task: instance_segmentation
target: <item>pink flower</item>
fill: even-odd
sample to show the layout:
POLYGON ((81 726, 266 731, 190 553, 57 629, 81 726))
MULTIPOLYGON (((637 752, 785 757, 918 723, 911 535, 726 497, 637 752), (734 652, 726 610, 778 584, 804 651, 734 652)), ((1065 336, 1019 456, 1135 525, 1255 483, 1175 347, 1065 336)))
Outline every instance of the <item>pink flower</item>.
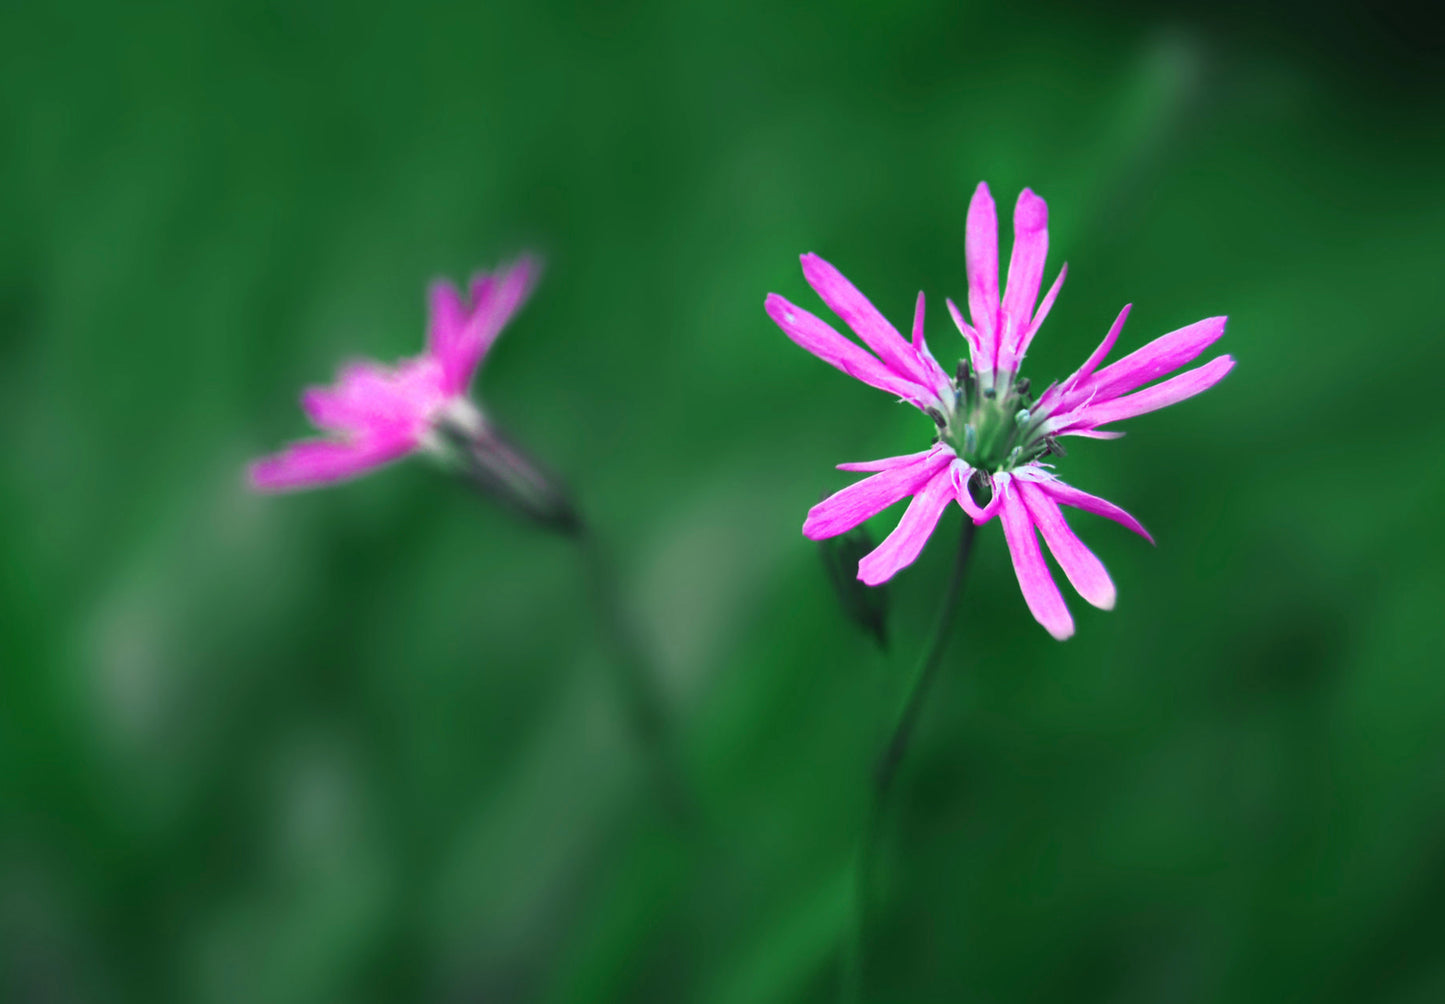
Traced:
POLYGON ((1014 210, 1014 240, 1005 289, 1000 297, 996 209, 986 184, 979 184, 969 207, 966 236, 969 321, 950 300, 947 306, 970 351, 951 378, 937 363, 923 339, 924 296, 919 293, 910 341, 905 339, 844 276, 815 254, 802 255, 804 278, 872 352, 839 334, 831 325, 773 293, 767 297, 766 311, 793 341, 844 372, 913 404, 934 419, 938 430, 933 446, 919 453, 839 467, 873 473, 811 508, 802 530, 815 541, 843 533, 906 497, 912 499, 894 531, 859 563, 858 578, 869 585, 881 584, 916 559, 949 502, 957 502, 979 526, 998 516, 1024 598, 1034 617, 1060 641, 1073 635, 1073 619, 1042 555, 1036 529, 1075 590, 1092 605, 1111 610, 1116 590, 1101 562, 1072 532, 1059 507, 1068 506, 1105 516, 1153 541, 1138 521, 1117 506, 1063 483, 1042 458, 1063 452, 1058 438, 1069 435, 1105 439, 1123 435, 1101 427, 1182 401, 1215 385, 1235 364, 1227 355, 1145 388, 1149 383, 1193 361, 1224 333, 1225 317, 1208 318, 1163 336, 1108 366, 1100 367, 1121 332, 1130 307, 1125 306, 1098 348, 1074 374, 1031 399, 1027 381, 1015 378, 1029 345, 1047 316, 1063 283, 1066 265, 1039 304, 1048 240, 1046 202, 1025 188, 1014 210))
POLYGON ((282 491, 314 487, 347 479, 422 449, 444 451, 447 432, 473 440, 483 435, 486 420, 467 395, 470 382, 488 350, 516 310, 527 300, 539 270, 536 260, 526 257, 494 273, 475 276, 470 287, 470 304, 449 281, 435 281, 429 290, 429 324, 425 352, 390 367, 367 360, 343 365, 334 386, 307 388, 300 401, 312 423, 331 436, 297 442, 278 453, 255 461, 249 468, 250 485, 260 491, 282 491))

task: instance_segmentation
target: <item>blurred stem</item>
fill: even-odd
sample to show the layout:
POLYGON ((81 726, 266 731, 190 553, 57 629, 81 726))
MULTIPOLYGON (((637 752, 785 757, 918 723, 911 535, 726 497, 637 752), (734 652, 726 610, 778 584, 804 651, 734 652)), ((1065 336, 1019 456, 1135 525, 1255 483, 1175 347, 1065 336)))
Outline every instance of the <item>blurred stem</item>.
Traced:
POLYGON ((925 699, 936 677, 941 658, 950 634, 977 528, 973 521, 965 515, 952 571, 929 643, 915 671, 908 695, 884 753, 878 764, 875 775, 875 805, 880 805, 888 795, 902 760, 906 753, 925 699))
POLYGON ((888 742, 875 770, 872 802, 855 861, 855 899, 854 922, 844 977, 845 999, 856 1004, 862 1000, 865 952, 874 867, 891 791, 899 768, 907 752, 925 701, 935 679, 950 635, 977 529, 972 520, 965 514, 952 570, 933 630, 914 673, 906 698, 888 742))
POLYGON ((625 604, 615 564, 586 521, 579 519, 571 536, 577 546, 602 627, 612 651, 608 661, 635 740, 645 756, 666 810, 678 823, 690 827, 694 820, 693 807, 677 765, 663 699, 659 686, 660 675, 625 604))
POLYGON ((691 823, 691 804, 675 763, 657 669, 626 604, 614 562, 576 506, 564 485, 541 462, 519 447, 495 425, 443 424, 437 430, 452 449, 444 454, 473 487, 539 527, 575 542, 601 626, 611 651, 608 662, 634 741, 647 759, 667 811, 681 824, 691 823))

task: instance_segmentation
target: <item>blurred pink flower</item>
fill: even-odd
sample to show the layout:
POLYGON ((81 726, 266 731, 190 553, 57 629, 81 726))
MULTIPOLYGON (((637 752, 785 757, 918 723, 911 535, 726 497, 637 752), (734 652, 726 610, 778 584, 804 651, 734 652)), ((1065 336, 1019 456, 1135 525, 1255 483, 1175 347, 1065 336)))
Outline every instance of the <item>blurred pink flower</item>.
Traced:
POLYGON ((979 185, 971 201, 966 232, 969 321, 950 300, 947 306, 970 351, 951 378, 935 360, 923 338, 924 296, 919 293, 910 343, 844 276, 815 254, 802 255, 804 278, 872 352, 839 334, 831 325, 773 293, 767 297, 766 311, 793 341, 842 371, 914 405, 934 419, 938 430, 934 444, 924 452, 838 467, 873 473, 812 507, 802 529, 813 540, 842 534, 904 498, 912 499, 895 530, 859 563, 858 578, 869 585, 881 584, 916 559, 948 504, 956 501, 979 526, 998 515, 1024 598, 1034 617, 1058 640, 1073 635, 1073 620, 1042 556, 1037 529, 1074 589, 1090 604, 1110 610, 1116 590, 1101 562, 1071 531, 1059 506, 1071 506, 1109 518, 1153 541, 1138 521, 1117 506, 1063 483, 1042 458, 1063 452, 1058 438, 1069 435, 1105 439, 1123 435, 1101 427, 1179 402, 1215 385, 1235 364, 1227 354, 1152 386, 1147 384, 1193 361, 1224 333, 1225 317, 1208 318, 1163 336, 1108 366, 1099 368, 1119 336, 1130 307, 1125 307, 1093 354, 1074 374, 1031 399, 1027 381, 1015 378, 1028 346, 1049 312, 1063 283, 1066 266, 1038 304, 1048 242, 1046 202, 1025 188, 1014 212, 1014 241, 1005 290, 1000 297, 996 209, 986 184, 979 185))
POLYGON ((448 429, 471 440, 481 436, 486 425, 481 412, 467 397, 469 385, 484 356, 514 313, 527 300, 540 268, 535 259, 526 256, 494 273, 473 278, 467 299, 448 281, 434 281, 429 291, 429 322, 425 352, 390 367, 368 360, 343 365, 333 386, 307 388, 300 403, 313 424, 331 436, 297 442, 277 453, 254 462, 249 469, 249 482, 256 490, 272 492, 315 487, 347 479, 422 449, 444 450, 441 432, 448 429))

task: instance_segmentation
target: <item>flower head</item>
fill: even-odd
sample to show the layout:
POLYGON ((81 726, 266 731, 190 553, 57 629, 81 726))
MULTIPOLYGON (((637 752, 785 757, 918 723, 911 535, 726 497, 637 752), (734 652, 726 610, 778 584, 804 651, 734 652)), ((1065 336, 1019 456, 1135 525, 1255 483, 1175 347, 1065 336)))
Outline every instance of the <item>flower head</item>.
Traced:
POLYGON ((937 435, 931 448, 912 454, 838 467, 872 474, 813 506, 802 528, 806 537, 821 539, 845 532, 906 497, 912 499, 894 531, 858 564, 858 578, 869 585, 882 583, 916 559, 946 507, 956 501, 979 526, 998 516, 1023 595, 1033 616, 1057 639, 1071 636, 1074 622, 1041 553, 1039 533, 1075 590, 1090 604, 1110 610, 1116 590, 1101 562, 1072 532, 1059 507, 1067 505, 1107 517, 1152 540, 1138 521, 1117 506, 1063 483, 1044 458, 1062 454, 1061 437, 1116 438, 1123 434, 1102 427, 1184 400, 1216 384, 1235 364, 1227 354, 1169 379, 1145 386, 1193 361, 1224 333, 1225 317, 1209 318, 1163 336, 1108 366, 1101 366, 1120 335, 1130 307, 1125 306, 1099 346, 1076 372, 1034 398, 1017 374, 1028 348, 1063 286, 1066 265, 1039 303, 1048 241, 1046 203, 1025 188, 1014 211, 1014 240, 1005 289, 1000 295, 996 207, 986 184, 978 185, 967 217, 968 320, 951 300, 947 306, 970 351, 951 376, 936 361, 923 338, 924 296, 919 293, 910 340, 903 337, 844 276, 816 255, 802 255, 804 278, 872 352, 839 334, 831 325, 774 293, 767 297, 766 311, 793 341, 848 374, 911 403, 934 419, 937 435))
POLYGON ((493 273, 474 277, 467 298, 447 281, 434 281, 429 292, 429 322, 426 347, 422 355, 387 366, 367 360, 343 365, 333 386, 308 388, 300 400, 311 422, 330 436, 297 442, 277 453, 254 462, 249 469, 250 485, 260 491, 282 491, 319 486, 347 479, 424 448, 442 450, 447 434, 473 438, 481 436, 487 423, 466 392, 481 361, 513 314, 527 300, 539 270, 536 260, 526 257, 493 273))

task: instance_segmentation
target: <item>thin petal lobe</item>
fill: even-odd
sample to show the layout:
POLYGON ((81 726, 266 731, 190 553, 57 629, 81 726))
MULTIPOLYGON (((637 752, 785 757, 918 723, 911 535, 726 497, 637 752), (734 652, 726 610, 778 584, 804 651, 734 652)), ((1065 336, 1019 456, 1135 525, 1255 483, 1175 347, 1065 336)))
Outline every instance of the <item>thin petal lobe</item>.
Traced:
POLYGON ((1041 551, 1029 511, 1011 485, 1003 498, 1000 512, 1005 538, 1022 594, 1033 616, 1056 639, 1065 640, 1074 634, 1074 623, 1061 594, 1050 573, 1041 551))
POLYGON ((922 458, 911 463, 879 472, 841 490, 811 508, 803 526, 804 535, 817 541, 846 532, 902 499, 915 493, 952 459, 952 452, 938 446, 922 458))
POLYGON ((1089 603, 1103 610, 1112 610, 1116 600, 1116 589, 1102 563, 1079 539, 1068 525, 1058 505, 1036 484, 1020 481, 1017 488, 1037 528, 1074 589, 1089 603))
POLYGON ((953 497, 951 480, 946 471, 939 471, 914 496, 896 528, 871 552, 859 562, 858 578, 867 585, 874 586, 886 581, 903 568, 915 561, 932 533, 942 513, 953 497))

